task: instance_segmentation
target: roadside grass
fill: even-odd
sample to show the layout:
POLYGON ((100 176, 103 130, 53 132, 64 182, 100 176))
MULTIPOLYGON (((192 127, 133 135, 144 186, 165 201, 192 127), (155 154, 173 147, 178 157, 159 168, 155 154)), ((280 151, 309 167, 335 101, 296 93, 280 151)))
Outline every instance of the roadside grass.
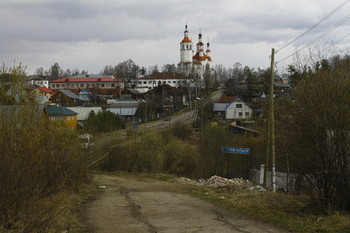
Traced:
POLYGON ((87 226, 83 224, 83 217, 82 212, 86 203, 94 198, 93 197, 101 190, 96 189, 94 185, 87 185, 80 188, 75 193, 66 194, 66 205, 62 208, 61 212, 63 213, 62 215, 48 231, 49 232, 59 232, 80 233, 85 233, 89 232, 87 226))
POLYGON ((348 213, 336 212, 333 214, 326 216, 317 214, 308 197, 304 196, 299 196, 289 195, 282 193, 263 192, 248 190, 229 190, 226 188, 217 188, 217 189, 202 187, 195 187, 192 192, 193 195, 207 201, 235 212, 244 214, 257 220, 275 225, 291 232, 306 232, 339 233, 350 232, 350 216, 348 213))

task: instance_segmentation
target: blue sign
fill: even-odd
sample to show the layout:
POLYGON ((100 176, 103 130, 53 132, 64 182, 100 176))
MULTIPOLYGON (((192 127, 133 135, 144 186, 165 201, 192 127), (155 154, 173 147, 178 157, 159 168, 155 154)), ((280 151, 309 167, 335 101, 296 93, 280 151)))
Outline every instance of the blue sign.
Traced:
POLYGON ((250 148, 243 148, 227 147, 222 147, 222 152, 228 153, 243 154, 250 154, 250 148))

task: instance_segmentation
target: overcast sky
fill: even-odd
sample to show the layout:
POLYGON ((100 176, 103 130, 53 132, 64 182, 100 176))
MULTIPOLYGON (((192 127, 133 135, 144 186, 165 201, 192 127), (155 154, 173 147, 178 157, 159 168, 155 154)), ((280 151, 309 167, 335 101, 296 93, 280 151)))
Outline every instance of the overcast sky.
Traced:
MULTIPOLYGON (((165 64, 178 64, 180 58, 179 43, 183 37, 184 27, 187 21, 190 36, 196 44, 200 27, 205 43, 209 37, 211 45, 213 64, 222 64, 228 68, 237 62, 253 67, 268 67, 270 63, 269 56, 273 47, 279 49, 316 23, 338 6, 345 0, 239 0, 94 0, 0 0, 0 61, 9 66, 20 62, 28 67, 27 71, 32 74, 38 66, 48 70, 56 61, 63 69, 84 69, 92 73, 98 73, 107 65, 114 65, 131 58, 137 65, 148 67, 156 64, 160 67, 165 64)), ((276 60, 282 59, 310 42, 326 31, 350 13, 350 2, 338 11, 304 37, 277 53, 276 60)), ((322 39, 322 44, 329 45, 350 33, 350 19, 322 39)), ((350 36, 336 44, 335 50, 345 51, 350 44, 350 36)))

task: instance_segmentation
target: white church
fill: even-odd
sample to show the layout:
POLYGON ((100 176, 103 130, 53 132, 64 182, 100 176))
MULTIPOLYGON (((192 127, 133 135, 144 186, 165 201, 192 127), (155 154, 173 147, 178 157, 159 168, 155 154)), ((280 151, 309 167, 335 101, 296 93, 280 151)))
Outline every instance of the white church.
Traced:
POLYGON ((210 56, 211 52, 209 48, 210 44, 208 41, 206 48, 206 50, 204 53, 204 44, 202 41, 202 35, 200 31, 198 38, 198 42, 196 46, 196 53, 194 53, 192 41, 189 37, 189 33, 187 29, 187 25, 185 26, 184 37, 180 44, 180 62, 178 65, 179 72, 187 76, 194 74, 198 75, 202 81, 204 72, 207 66, 209 66, 212 60, 210 56))
POLYGON ((180 44, 180 62, 178 65, 178 69, 177 73, 156 73, 149 75, 145 76, 141 78, 131 80, 127 85, 128 88, 130 88, 139 93, 144 93, 151 90, 160 85, 165 84, 177 88, 185 86, 194 87, 199 85, 197 84, 204 80, 203 79, 204 74, 206 67, 210 68, 211 59, 210 54, 211 52, 209 48, 210 45, 208 41, 206 48, 206 50, 204 53, 204 44, 202 41, 202 35, 203 34, 199 33, 198 38, 198 42, 196 46, 196 53, 194 52, 193 47, 192 41, 189 37, 189 33, 185 25, 184 37, 180 44))

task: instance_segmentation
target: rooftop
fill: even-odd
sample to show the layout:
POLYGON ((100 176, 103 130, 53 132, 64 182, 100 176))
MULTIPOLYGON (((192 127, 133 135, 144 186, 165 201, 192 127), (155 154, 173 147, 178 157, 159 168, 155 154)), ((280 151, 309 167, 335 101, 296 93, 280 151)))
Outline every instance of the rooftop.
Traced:
POLYGON ((58 105, 49 105, 45 110, 47 114, 47 115, 52 116, 67 116, 75 115, 79 114, 65 107, 58 105))

